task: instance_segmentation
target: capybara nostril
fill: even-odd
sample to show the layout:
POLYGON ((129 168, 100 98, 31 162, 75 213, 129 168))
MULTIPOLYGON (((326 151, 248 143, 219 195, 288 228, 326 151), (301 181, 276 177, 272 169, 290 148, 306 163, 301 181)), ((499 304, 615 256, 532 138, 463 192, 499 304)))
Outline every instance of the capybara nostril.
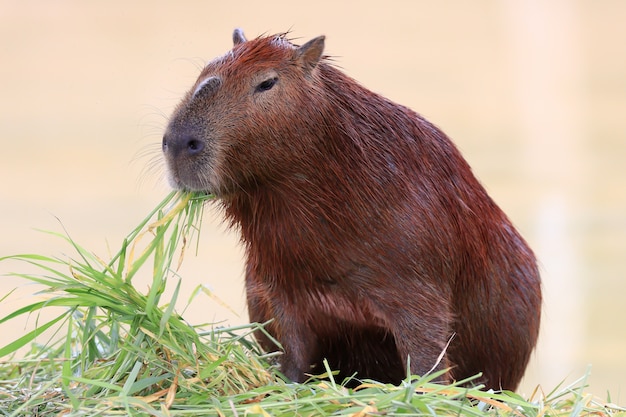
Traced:
POLYGON ((179 156, 182 152, 184 156, 194 156, 201 152, 205 146, 203 141, 198 139, 194 136, 189 134, 178 134, 170 132, 163 135, 162 146, 162 150, 165 154, 169 154, 174 157, 179 156))

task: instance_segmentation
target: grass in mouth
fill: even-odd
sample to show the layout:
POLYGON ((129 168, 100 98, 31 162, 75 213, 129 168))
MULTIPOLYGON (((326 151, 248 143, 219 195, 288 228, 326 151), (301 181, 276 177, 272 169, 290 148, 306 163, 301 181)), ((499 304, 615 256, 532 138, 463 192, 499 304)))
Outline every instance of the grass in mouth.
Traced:
POLYGON ((179 294, 180 278, 176 272, 200 226, 203 205, 211 197, 202 194, 172 192, 123 240, 117 253, 108 262, 95 255, 64 234, 55 234, 74 250, 74 257, 66 258, 29 254, 1 257, 0 262, 15 260, 37 266, 39 274, 14 273, 10 275, 43 285, 46 300, 33 302, 0 319, 0 324, 21 315, 36 315, 49 307, 62 307, 61 313, 38 324, 37 328, 0 347, 0 416, 194 416, 215 415, 266 416, 318 415, 455 416, 553 416, 610 415, 626 417, 626 409, 585 394, 586 376, 569 386, 559 387, 547 394, 537 391, 529 401, 513 393, 497 393, 461 386, 462 381, 448 386, 431 383, 436 375, 408 378, 400 387, 367 381, 355 389, 346 388, 333 379, 331 371, 304 384, 292 384, 284 381, 250 336, 255 331, 263 331, 262 325, 254 324, 236 327, 203 329, 189 325, 174 309, 179 294), (152 282, 146 293, 139 292, 132 284, 139 271, 151 269, 152 282), (54 334, 45 344, 37 343, 43 331, 54 334), (162 298, 167 284, 175 285, 169 300, 162 298), (16 358, 15 351, 31 345, 30 353, 16 358))

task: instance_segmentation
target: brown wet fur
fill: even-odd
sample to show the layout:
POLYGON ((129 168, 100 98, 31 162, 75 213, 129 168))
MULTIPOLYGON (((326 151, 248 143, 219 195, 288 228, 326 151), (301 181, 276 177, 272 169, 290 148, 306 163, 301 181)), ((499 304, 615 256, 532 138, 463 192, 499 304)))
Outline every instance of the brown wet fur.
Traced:
MULTIPOLYGON (((480 382, 489 388, 514 390, 520 381, 538 337, 541 303, 540 280, 534 255, 509 220, 487 194, 455 146, 443 132, 415 112, 370 91, 334 67, 323 54, 324 38, 320 36, 300 46, 293 45, 284 34, 247 40, 241 31, 234 31, 234 49, 209 63, 173 114, 164 137, 163 146, 171 182, 176 188, 215 192, 231 224, 239 229, 246 251, 246 288, 251 322, 272 321, 266 328, 282 345, 281 369, 289 379, 300 382, 320 371, 323 358, 344 377, 371 378, 398 384, 405 376, 408 356, 413 375, 451 368, 442 381, 458 380, 483 372, 480 382), (451 341, 440 362, 436 361, 451 341)), ((278 349, 268 338, 258 335, 262 347, 269 351, 278 349)))

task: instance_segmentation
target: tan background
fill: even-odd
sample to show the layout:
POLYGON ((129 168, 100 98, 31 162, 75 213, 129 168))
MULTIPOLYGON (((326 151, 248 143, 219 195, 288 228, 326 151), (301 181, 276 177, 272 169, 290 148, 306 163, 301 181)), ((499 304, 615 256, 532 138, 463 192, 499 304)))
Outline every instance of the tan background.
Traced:
MULTIPOLYGON (((337 64, 368 87, 421 112, 452 136, 488 189, 522 231, 541 258, 544 279, 545 307, 541 341, 521 390, 528 394, 539 384, 548 391, 563 379, 571 381, 583 375, 592 363, 591 392, 604 397, 609 389, 614 400, 626 402, 626 249, 626 2, 616 1, 383 1, 240 1, 140 2, 0 1, 0 256, 24 252, 61 256, 72 251, 56 239, 32 229, 62 231, 59 219, 76 240, 103 257, 119 246, 121 240, 169 190, 164 181, 159 146, 166 119, 179 98, 191 84, 205 61, 230 49, 232 28, 242 26, 249 37, 288 30, 302 42, 323 33, 327 36, 327 52, 336 57, 337 64)), ((206 214, 198 257, 186 259, 180 309, 199 283, 211 287, 238 315, 201 295, 184 314, 193 323, 224 321, 233 324, 245 322, 241 253, 235 236, 225 231, 216 212, 206 214)), ((18 291, 0 305, 1 316, 28 302, 35 288, 11 277, 0 277, 0 297, 17 286, 18 291)), ((26 319, 0 326, 0 346, 25 332, 26 319)), ((28 269, 13 262, 2 262, 0 274, 28 269)), ((28 327, 38 318, 29 317, 28 327)))

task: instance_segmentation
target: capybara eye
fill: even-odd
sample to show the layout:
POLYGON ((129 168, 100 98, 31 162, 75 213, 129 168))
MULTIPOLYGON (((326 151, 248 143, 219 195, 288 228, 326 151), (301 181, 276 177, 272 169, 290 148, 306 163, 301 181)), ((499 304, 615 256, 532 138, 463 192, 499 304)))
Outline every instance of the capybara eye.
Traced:
POLYGON ((274 77, 261 82, 258 86, 257 84, 256 91, 258 92, 262 92, 270 90, 276 83, 278 81, 278 77, 274 77))

